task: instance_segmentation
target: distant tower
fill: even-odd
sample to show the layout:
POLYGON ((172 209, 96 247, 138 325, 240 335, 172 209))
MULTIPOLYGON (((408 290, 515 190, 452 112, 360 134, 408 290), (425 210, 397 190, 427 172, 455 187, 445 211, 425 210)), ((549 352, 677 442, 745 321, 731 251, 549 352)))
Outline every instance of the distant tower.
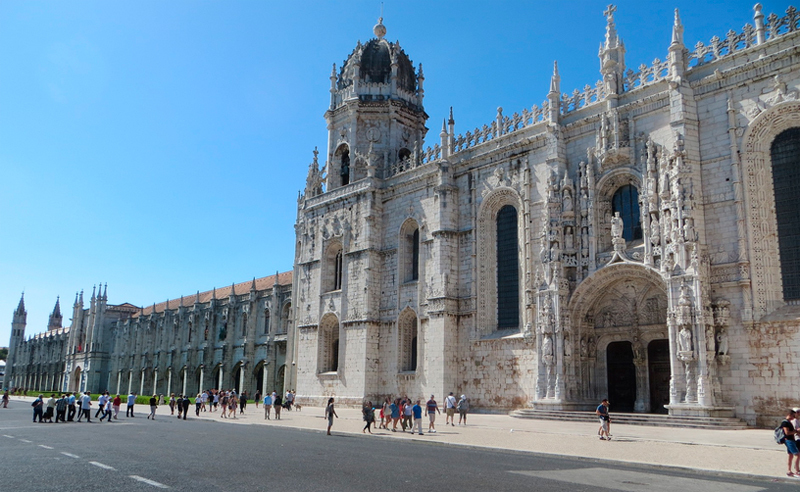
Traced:
POLYGON ((57 297, 57 300, 53 312, 49 315, 48 331, 58 330, 58 329, 62 328, 63 318, 60 309, 60 298, 57 297))
POLYGON ((4 385, 8 388, 19 386, 19 382, 16 382, 14 372, 15 354, 25 337, 25 333, 27 314, 24 303, 24 292, 19 302, 18 306, 14 312, 12 320, 12 326, 7 363, 6 366, 6 373, 4 379, 4 385))
POLYGON ((330 106, 325 116, 329 128, 326 186, 328 191, 375 174, 380 178, 389 177, 389 167, 401 161, 415 158, 422 146, 427 130, 425 123, 428 117, 423 108, 424 95, 422 65, 417 71, 398 43, 385 40, 386 30, 381 17, 373 29, 375 37, 364 44, 358 43, 337 74, 335 64, 331 73, 330 106))

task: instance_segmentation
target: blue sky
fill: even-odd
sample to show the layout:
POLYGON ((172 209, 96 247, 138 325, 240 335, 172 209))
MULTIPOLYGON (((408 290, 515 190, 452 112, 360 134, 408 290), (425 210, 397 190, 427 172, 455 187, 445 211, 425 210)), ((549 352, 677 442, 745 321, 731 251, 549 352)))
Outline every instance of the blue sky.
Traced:
MULTIPOLYGON (((30 335, 44 330, 57 295, 68 326, 75 293, 83 288, 90 297, 93 284, 108 282, 109 303, 147 304, 292 269, 297 190, 302 189, 314 146, 325 149, 327 134, 323 114, 328 105, 331 63, 341 64, 359 40, 368 40, 380 11, 380 1, 313 1, 303 2, 174 0, 169 2, 9 1, 0 3, 0 347, 8 344, 11 316, 24 289, 30 335)), ((491 122, 499 105, 509 114, 544 100, 554 60, 559 62, 563 93, 599 79, 598 46, 605 36, 604 1, 384 1, 384 22, 389 40, 398 40, 415 64, 423 63, 430 144, 434 143, 449 107, 454 106, 457 134, 491 122)), ((622 1, 615 16, 630 68, 667 56, 674 8, 680 8, 688 46, 752 22, 752 1, 674 1, 668 2, 622 1)), ((764 2, 764 13, 783 12, 789 3, 764 2)))

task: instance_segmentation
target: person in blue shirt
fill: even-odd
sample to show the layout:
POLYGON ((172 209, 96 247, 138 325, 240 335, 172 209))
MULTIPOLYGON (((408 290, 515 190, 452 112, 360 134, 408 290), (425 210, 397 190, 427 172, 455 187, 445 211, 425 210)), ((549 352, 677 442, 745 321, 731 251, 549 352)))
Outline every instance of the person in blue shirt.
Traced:
POLYGON ((270 419, 270 415, 271 409, 273 402, 272 397, 270 393, 266 393, 266 394, 263 399, 263 405, 265 413, 265 419, 270 419))
POLYGON ((413 436, 414 432, 414 428, 415 426, 419 435, 423 435, 422 428, 422 408, 420 404, 421 400, 417 399, 415 404, 412 408, 412 410, 414 421, 414 426, 411 433, 413 436))
POLYGON ((391 418, 393 423, 392 432, 396 432, 397 425, 400 418, 400 411, 399 407, 400 399, 398 398, 393 401, 391 405, 390 404, 391 418))
POLYGON ((601 403, 596 410, 596 414, 600 420, 600 427, 598 431, 601 440, 611 440, 611 436, 609 432, 610 428, 610 419, 608 411, 609 403, 608 399, 603 399, 601 403))

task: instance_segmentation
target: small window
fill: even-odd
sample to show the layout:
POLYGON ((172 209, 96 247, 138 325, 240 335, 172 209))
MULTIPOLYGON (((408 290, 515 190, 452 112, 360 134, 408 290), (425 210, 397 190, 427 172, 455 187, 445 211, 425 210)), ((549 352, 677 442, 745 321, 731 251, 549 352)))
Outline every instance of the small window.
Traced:
POLYGON ((340 248, 336 254, 335 258, 334 273, 334 283, 333 290, 340 290, 342 287, 342 272, 343 256, 343 252, 340 248))
POLYGON ((329 316, 324 318, 319 329, 319 352, 318 350, 319 358, 318 365, 320 373, 333 372, 338 371, 339 365, 339 323, 335 316, 329 316))
POLYGON ((612 215, 618 212, 623 221, 623 238, 627 241, 632 241, 642 239, 642 230, 640 220, 640 215, 638 197, 638 190, 633 185, 626 185, 619 188, 614 194, 612 200, 612 215))
POLYGON ((263 330, 263 334, 268 334, 270 329, 270 311, 267 307, 264 311, 264 319, 263 330))
POLYGON ((241 331, 241 335, 242 337, 246 336, 247 332, 247 325, 248 317, 246 313, 243 313, 242 316, 241 331))
POLYGON ((402 162, 403 161, 409 158, 411 154, 410 150, 406 148, 401 148, 398 154, 398 160, 402 162))
POLYGON ((417 367, 418 342, 417 323, 416 315, 409 313, 402 315, 398 323, 399 345, 399 370, 402 372, 411 372, 416 371, 417 367))
POLYGON ((350 161, 349 150, 345 149, 341 154, 340 173, 342 187, 350 183, 350 161))
POLYGON ((324 263, 324 273, 323 284, 326 292, 339 290, 342 288, 343 274, 343 250, 340 242, 336 241, 329 245, 326 251, 324 263))

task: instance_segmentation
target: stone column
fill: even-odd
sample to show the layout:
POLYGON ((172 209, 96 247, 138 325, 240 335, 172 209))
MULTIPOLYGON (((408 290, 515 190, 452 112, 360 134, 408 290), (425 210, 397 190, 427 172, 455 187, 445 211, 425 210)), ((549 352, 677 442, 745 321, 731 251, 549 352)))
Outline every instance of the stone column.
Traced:
POLYGON ((204 364, 200 366, 199 391, 197 392, 201 392, 203 391, 204 379, 204 364))
POLYGON ((220 366, 218 377, 218 383, 217 388, 218 390, 222 390, 223 378, 223 366, 220 366))
POLYGON ((132 386, 132 371, 129 371, 128 384, 128 394, 131 394, 132 386))
POLYGON ((168 368, 168 376, 167 395, 171 395, 171 389, 172 371, 172 367, 168 368))
POLYGON ((121 371, 118 371, 117 385, 116 389, 116 393, 118 394, 120 393, 121 379, 121 371))
POLYGON ((244 392, 244 376, 245 368, 244 364, 240 364, 239 369, 239 394, 240 394, 244 392))
POLYGON ((185 366, 182 370, 182 393, 185 397, 186 394, 187 378, 187 370, 185 366))
POLYGON ((140 390, 139 394, 142 395, 144 394, 144 370, 140 372, 140 390))
POLYGON ((156 369, 154 369, 153 378, 153 392, 154 394, 158 394, 157 387, 157 382, 158 370, 156 369))
POLYGON ((267 363, 265 362, 263 365, 262 389, 262 392, 261 390, 262 395, 266 395, 267 391, 267 387, 268 373, 267 363))

